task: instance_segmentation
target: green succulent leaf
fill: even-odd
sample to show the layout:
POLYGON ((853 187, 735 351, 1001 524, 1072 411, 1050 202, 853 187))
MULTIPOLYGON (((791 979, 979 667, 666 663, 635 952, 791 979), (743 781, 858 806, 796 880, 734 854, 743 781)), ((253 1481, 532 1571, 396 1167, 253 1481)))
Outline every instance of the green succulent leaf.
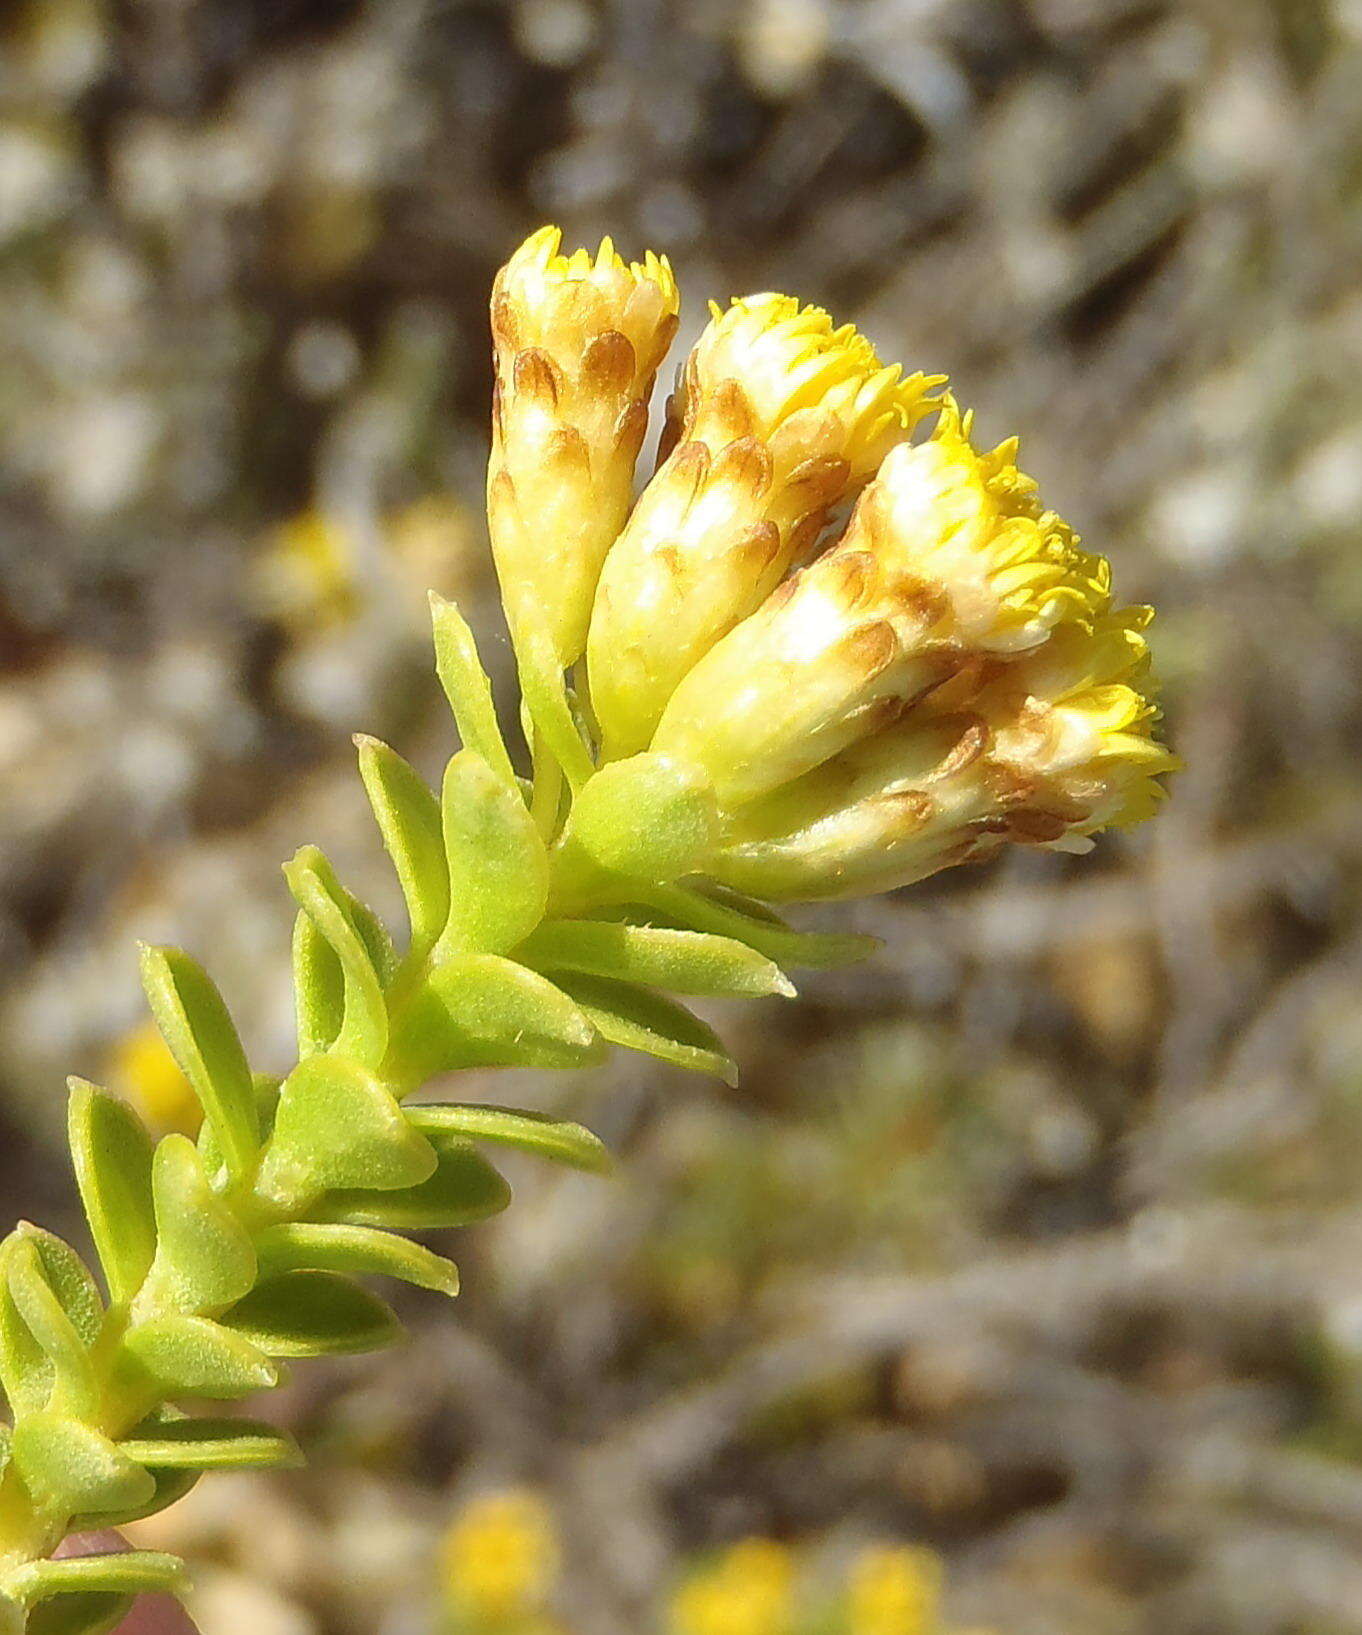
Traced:
POLYGON ((256 1239, 262 1270, 268 1273, 305 1269, 316 1269, 348 1273, 391 1276, 451 1296, 457 1295, 459 1284, 457 1269, 452 1262, 402 1237, 363 1226, 309 1223, 285 1223, 265 1229, 256 1239))
MULTIPOLYGON (((267 1144, 272 1132, 280 1088, 282 1081, 277 1075, 256 1072, 252 1074, 262 1147, 267 1144)), ((200 1130, 196 1144, 206 1170, 216 1186, 221 1187, 227 1179, 223 1157, 213 1126, 205 1121, 200 1130)))
POLYGON ((0 1385, 15 1414, 35 1411, 45 1405, 51 1394, 54 1378, 51 1361, 38 1343, 20 1312, 10 1290, 8 1268, 18 1242, 17 1235, 12 1235, 0 1244, 0 1385))
POLYGON ((84 1346, 94 1345, 103 1321, 103 1309, 98 1290, 85 1264, 72 1248, 56 1235, 28 1222, 21 1222, 0 1248, 0 1253, 18 1254, 25 1249, 35 1256, 40 1275, 84 1346))
POLYGON ((872 955, 880 945, 875 937, 852 934, 798 932, 776 916, 763 904, 715 886, 704 893, 680 887, 656 887, 649 892, 649 905, 681 926, 732 938, 748 945, 783 968, 830 969, 856 963, 872 955))
POLYGON ((71 1078, 67 1128, 78 1186, 113 1304, 125 1305, 132 1299, 149 1270, 155 1252, 156 1236, 152 1198, 152 1140, 141 1122, 127 1105, 87 1081, 71 1078))
POLYGON ((497 722, 490 684, 480 661, 473 635, 457 606, 432 592, 430 598, 433 622, 437 672, 456 721, 463 746, 479 755, 504 783, 515 788, 515 775, 497 722))
POLYGON ((406 1115, 413 1125, 435 1141, 452 1136, 472 1140, 482 1140, 528 1152, 590 1173, 607 1174, 613 1166, 610 1152, 596 1135, 577 1123, 557 1120, 543 1113, 495 1106, 467 1104, 424 1104, 407 1107, 406 1115))
POLYGON ((170 1396, 200 1396, 227 1400, 246 1396, 257 1390, 273 1388, 280 1380, 279 1369, 243 1336, 207 1318, 173 1314, 143 1323, 131 1329, 123 1341, 126 1354, 170 1396))
POLYGON ((0 1377, 16 1413, 52 1406, 80 1415, 94 1407, 97 1391, 89 1348, 98 1334, 102 1316, 99 1298, 90 1275, 72 1249, 52 1235, 24 1222, 0 1247, 0 1377))
POLYGON ((134 1595, 142 1593, 175 1593, 184 1588, 187 1580, 183 1562, 168 1553, 146 1551, 127 1551, 31 1562, 11 1573, 6 1586, 20 1602, 29 1605, 52 1597, 94 1592, 134 1595))
POLYGON ((737 1084, 737 1067, 712 1029, 682 1006, 649 991, 602 978, 573 975, 560 978, 562 987, 574 998, 605 1039, 614 1044, 649 1054, 675 1065, 716 1076, 731 1086, 737 1084))
POLYGON ((158 1241, 148 1282, 132 1308, 135 1318, 154 1314, 167 1305, 184 1312, 205 1313, 230 1305, 251 1288, 256 1276, 256 1258, 250 1238, 230 1208, 213 1189, 202 1157, 189 1138, 175 1133, 162 1139, 156 1150, 153 1165, 153 1188, 158 1241))
POLYGON ((674 880, 695 871, 711 852, 721 827, 713 788, 695 766, 664 755, 644 753, 602 767, 580 792, 564 833, 564 848, 582 852, 608 874, 645 881, 674 880))
POLYGON ((537 970, 574 972, 616 979, 684 994, 704 995, 793 996, 795 989, 774 963, 742 942, 713 934, 671 928, 592 920, 545 921, 515 950, 516 958, 537 970))
MULTIPOLYGON (((78 1591, 57 1594, 33 1607, 22 1627, 26 1635, 103 1635, 118 1628, 134 1605, 135 1597, 123 1594, 78 1591)), ((8 1628, 0 1618, 0 1632, 8 1628)))
POLYGON ((371 908, 340 888, 352 922, 382 986, 386 987, 396 973, 399 961, 392 938, 386 927, 371 908))
POLYGON ((241 1043, 219 992, 202 968, 180 949, 143 947, 141 961, 143 984, 154 1016, 167 1044, 213 1125, 229 1173, 238 1180, 248 1176, 258 1151, 259 1131, 252 1077, 241 1043))
POLYGON ((330 1048, 338 1035, 344 1020, 345 980, 340 960, 307 913, 301 910, 295 919, 292 942, 292 960, 299 1055, 301 1059, 330 1048))
POLYGON ((259 1468, 296 1467, 304 1461, 295 1441, 269 1425, 246 1419, 185 1417, 168 1423, 162 1422, 139 1427, 119 1445, 124 1454, 139 1465, 168 1470, 199 1470, 217 1468, 259 1468))
POLYGON ((435 1168, 435 1154, 427 1142, 409 1125, 393 1095, 375 1075, 358 1063, 330 1054, 309 1057, 299 1064, 282 1086, 273 1133, 260 1168, 260 1191, 298 1209, 328 1189, 353 1187, 389 1190, 413 1185, 427 1178, 435 1168))
POLYGON ((439 801, 406 761, 375 738, 359 735, 355 739, 358 750, 360 772, 386 848, 393 862, 405 899, 411 931, 411 954, 422 956, 434 945, 449 917, 450 897, 449 874, 445 854, 439 801))
POLYGON ((303 1270, 282 1273, 263 1281, 222 1319, 224 1324, 269 1355, 288 1357, 364 1352, 389 1346, 402 1338, 401 1326, 392 1310, 376 1296, 347 1277, 329 1271, 303 1270))
POLYGON ((28 1489, 46 1503, 59 1505, 63 1514, 120 1511, 142 1504, 153 1495, 156 1486, 151 1474, 131 1459, 114 1442, 81 1421, 49 1410, 23 1416, 14 1427, 13 1460, 28 1489))
POLYGON ((549 888, 549 863, 543 841, 519 792, 499 778, 479 755, 467 749, 452 757, 445 774, 441 802, 444 845, 450 880, 450 911, 436 950, 436 959, 463 952, 503 953, 527 936, 544 914, 549 888))
POLYGON ((377 1066, 387 1046, 388 1022, 380 971, 384 953, 379 949, 379 965, 361 929, 353 901, 339 884, 326 858, 315 846, 304 846, 283 869, 292 894, 339 961, 343 976, 343 1005, 341 1026, 332 1044, 336 1051, 370 1066, 377 1066))
POLYGON ((435 1173, 420 1185, 395 1193, 377 1193, 353 1190, 328 1194, 313 1213, 324 1222, 409 1230, 461 1226, 498 1214, 510 1201, 511 1192, 503 1177, 478 1154, 470 1142, 445 1138, 438 1132, 430 1132, 438 1161, 435 1173))
MULTIPOLYGON (((86 1531, 109 1528, 117 1528, 158 1513, 185 1496, 195 1485, 201 1472, 187 1469, 152 1468, 153 1490, 148 1498, 124 1509, 94 1513, 77 1512, 72 1516, 70 1531, 86 1531)), ((126 1453, 126 1443, 118 1444, 126 1453)))
POLYGON ((589 1017, 557 986, 520 964, 496 955, 469 955, 436 968, 412 998, 400 1034, 400 1046, 385 1066, 405 1085, 415 1085, 443 1072, 474 1065, 566 1068, 601 1060, 605 1048, 589 1017))

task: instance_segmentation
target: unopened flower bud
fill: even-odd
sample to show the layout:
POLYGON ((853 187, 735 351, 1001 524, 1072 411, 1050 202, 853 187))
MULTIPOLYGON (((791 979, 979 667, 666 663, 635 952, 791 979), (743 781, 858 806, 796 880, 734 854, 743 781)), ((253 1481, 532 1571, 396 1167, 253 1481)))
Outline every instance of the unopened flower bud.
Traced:
POLYGON ((645 749, 670 695, 694 664, 771 593, 794 562, 808 556, 826 523, 830 508, 862 485, 892 445, 904 439, 933 405, 930 392, 941 380, 882 367, 870 343, 850 325, 835 330, 827 313, 784 296, 759 294, 714 313, 681 374, 663 443, 671 451, 639 500, 601 575, 589 642, 592 696, 608 759, 645 749))
POLYGON ((584 250, 562 256, 559 229, 548 227, 531 236, 496 277, 491 307, 496 373, 488 499, 492 543, 512 633, 545 632, 556 658, 564 668, 582 655, 600 564, 628 515, 635 461, 646 429, 648 400, 656 373, 675 332, 679 299, 667 260, 648 254, 642 263, 625 264, 607 237, 594 257, 584 250))

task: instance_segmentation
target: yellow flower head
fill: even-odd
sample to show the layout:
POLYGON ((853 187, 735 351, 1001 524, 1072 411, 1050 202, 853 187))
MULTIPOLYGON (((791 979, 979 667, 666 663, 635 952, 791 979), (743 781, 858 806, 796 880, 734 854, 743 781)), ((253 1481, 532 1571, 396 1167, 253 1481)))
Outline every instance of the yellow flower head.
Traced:
POLYGON ((447 1530, 441 1549, 442 1576, 448 1605, 471 1623, 495 1627, 533 1616, 542 1609, 558 1568, 558 1543, 550 1511, 536 1495, 520 1490, 478 1498, 467 1505, 447 1530))
MULTIPOLYGON (((493 540, 523 675, 526 626, 535 636, 528 707, 580 796, 606 761, 599 797, 573 806, 571 840, 599 869, 662 881, 695 872, 772 900, 811 899, 883 890, 991 852, 1006 841, 1075 849, 1104 827, 1136 822, 1155 811, 1173 759, 1157 740, 1141 609, 1113 611, 1110 569, 1041 498, 1012 438, 986 450, 941 378, 884 366, 865 336, 789 296, 765 292, 713 308, 670 401, 658 469, 634 503, 627 483, 642 424, 644 373, 662 354, 642 341, 674 323, 674 281, 656 256, 627 268, 610 248, 564 256, 549 229, 525 244, 499 278, 494 304, 499 386, 488 497, 493 540), (615 372, 593 365, 603 324, 618 324, 615 372), (860 492, 841 537, 819 550, 839 503, 860 492), (574 717, 562 672, 585 653, 574 717), (685 811, 686 822, 646 824, 639 815, 685 811), (935 428, 915 443, 913 429, 935 411, 935 428)), ((540 816, 549 828, 564 820, 545 799, 540 816)))
POLYGON ((793 1621, 794 1563, 788 1550, 776 1541, 754 1538, 733 1545, 709 1568, 692 1576, 675 1594, 671 1611, 672 1635, 787 1635, 793 1621))
POLYGON ((1075 624, 1058 629, 1041 649, 1014 664, 995 664, 983 682, 964 674, 904 716, 735 815, 725 844, 709 865, 724 883, 772 900, 807 900, 873 893, 903 886, 952 865, 985 858, 1009 840, 1059 850, 1083 850, 1103 827, 1130 825, 1154 814, 1165 793, 1159 779, 1178 765, 1158 740, 1144 630, 1151 610, 1132 608, 1103 615, 1091 631, 1075 624))
POLYGON ((958 712, 990 669, 1044 649, 1050 638, 1068 630, 1064 652, 1085 653, 1111 600, 1109 564, 1080 550, 1070 528, 1038 502, 1034 482, 1015 467, 1015 443, 981 456, 969 443, 969 424, 949 401, 930 440, 893 449, 863 495, 841 541, 787 582, 689 671, 664 710, 651 748, 704 765, 724 803, 736 806, 767 795, 891 724, 954 677, 948 708, 958 712))
POLYGON ((791 566, 811 554, 833 507, 863 484, 892 445, 906 437, 931 406, 930 391, 941 380, 882 367, 870 343, 850 325, 835 329, 827 312, 781 295, 756 295, 714 312, 682 372, 662 444, 668 455, 607 557, 593 613, 588 649, 593 699, 608 759, 645 750, 671 695, 692 667, 775 589, 791 566))
POLYGON ((923 1548, 882 1546, 864 1550, 852 1566, 847 1589, 847 1635, 937 1635, 942 1577, 941 1560, 932 1552, 923 1548))
POLYGON ((774 292, 735 299, 727 309, 711 304, 712 318, 692 352, 679 383, 671 418, 680 437, 720 444, 747 435, 788 446, 808 458, 831 457, 847 461, 850 486, 857 487, 871 475, 890 448, 907 436, 933 406, 932 391, 946 377, 904 374, 899 366, 883 366, 870 342, 849 324, 836 328, 826 310, 774 292))
POLYGON ((1127 827, 1154 815, 1166 792, 1158 778, 1177 767, 1177 760, 1154 736, 1158 718, 1144 630, 1154 614, 1151 608, 1135 607, 1104 615, 1090 632, 1077 627, 1059 630, 1044 647, 986 685, 976 705, 990 732, 989 758, 1000 771, 995 784, 1009 811, 1025 811, 1037 842, 1068 847, 1109 826, 1127 827), (1043 813, 1054 833, 1046 837, 1036 815, 1043 813))
POLYGON ((994 849, 1002 841, 993 829, 980 831, 995 807, 980 766, 987 744, 986 729, 976 716, 948 715, 916 725, 911 718, 855 744, 788 785, 738 811, 725 843, 708 864, 713 874, 726 885, 771 901, 825 900, 891 890, 994 849))
POLYGON ((1012 655, 1039 645, 1059 623, 1089 622, 1108 606, 1111 572, 1105 559, 1078 550, 1078 537, 1056 513, 1041 508, 1035 481, 1016 466, 1017 440, 1011 438, 988 453, 977 452, 970 439, 972 416, 962 414, 948 395, 931 437, 924 443, 892 450, 864 501, 846 542, 872 550, 893 579, 938 588, 948 604, 952 638, 967 650, 1012 655))

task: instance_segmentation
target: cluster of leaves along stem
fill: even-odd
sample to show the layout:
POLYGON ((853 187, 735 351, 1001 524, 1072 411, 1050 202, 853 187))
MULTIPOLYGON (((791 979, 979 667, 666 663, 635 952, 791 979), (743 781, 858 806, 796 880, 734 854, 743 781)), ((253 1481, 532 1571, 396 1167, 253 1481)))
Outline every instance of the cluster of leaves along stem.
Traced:
POLYGON ((436 661, 465 746, 449 761, 438 795, 394 751, 369 737, 356 740, 363 783, 404 894, 410 931, 404 951, 313 846, 303 848, 283 869, 298 908, 293 943, 299 1062, 284 1079, 252 1071, 224 1002, 206 972, 180 949, 144 948, 141 975, 155 1020, 205 1111, 198 1142, 172 1133, 155 1144, 128 1106, 91 1083, 72 1080, 68 1136, 104 1287, 63 1240, 24 1222, 0 1244, 0 1376, 13 1424, 0 1424, 0 1635, 85 1635, 114 1626, 140 1591, 177 1588, 183 1564, 158 1552, 52 1559, 72 1530, 114 1527, 164 1508, 211 1468, 291 1465, 299 1453, 286 1434, 250 1419, 192 1413, 185 1405, 238 1400, 278 1383, 291 1359, 382 1348, 400 1334, 393 1310, 358 1278, 381 1274, 453 1296, 455 1265, 402 1233, 468 1224, 504 1209, 510 1192, 485 1150, 515 1147, 587 1171, 606 1167, 602 1144, 582 1126, 492 1106, 404 1101, 427 1081, 472 1064, 580 1068, 617 1044, 732 1081, 732 1062, 709 1027, 662 991, 694 995, 791 993, 778 964, 836 964, 864 952, 861 939, 799 935, 755 903, 586 865, 570 834, 573 797, 594 775, 566 685, 549 689, 544 711, 534 713, 535 781, 516 778, 469 631, 454 606, 435 600, 436 661))

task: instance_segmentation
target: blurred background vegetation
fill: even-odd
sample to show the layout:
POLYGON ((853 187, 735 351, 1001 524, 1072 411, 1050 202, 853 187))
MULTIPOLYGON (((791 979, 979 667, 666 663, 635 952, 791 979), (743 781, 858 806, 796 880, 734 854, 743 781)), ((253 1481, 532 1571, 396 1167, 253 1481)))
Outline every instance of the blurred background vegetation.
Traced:
POLYGON ((404 1356, 306 1368, 276 1402, 313 1461, 297 1476, 216 1478, 138 1532, 201 1560, 197 1612, 206 1635, 836 1634, 1309 1635, 1362 1632, 1362 826, 1362 2, 1319 0, 7 0, 0 17, 0 1169, 4 1209, 78 1234, 60 1131, 66 1071, 107 1079, 167 1128, 185 1116, 179 1083, 142 1025, 132 939, 181 941, 210 963, 264 1068, 288 1060, 288 903, 277 862, 311 839, 384 909, 396 906, 351 763, 351 730, 384 735, 429 768, 451 747, 426 654, 424 588, 456 594, 484 633, 497 621, 480 510, 489 392, 485 304, 495 266, 541 220, 673 255, 691 339, 709 298, 774 286, 825 302, 910 366, 949 371, 990 439, 1016 431, 1048 498, 1114 561, 1121 599, 1154 600, 1171 738, 1188 765, 1160 822, 1081 861, 1031 854, 816 917, 885 939, 873 965, 804 982, 800 1001, 714 1008, 746 1072, 737 1094, 630 1057, 581 1076, 479 1075, 467 1093, 581 1115, 622 1155, 614 1182, 517 1169, 518 1207, 455 1245, 467 1291, 454 1307, 404 1300, 416 1337, 404 1356))

